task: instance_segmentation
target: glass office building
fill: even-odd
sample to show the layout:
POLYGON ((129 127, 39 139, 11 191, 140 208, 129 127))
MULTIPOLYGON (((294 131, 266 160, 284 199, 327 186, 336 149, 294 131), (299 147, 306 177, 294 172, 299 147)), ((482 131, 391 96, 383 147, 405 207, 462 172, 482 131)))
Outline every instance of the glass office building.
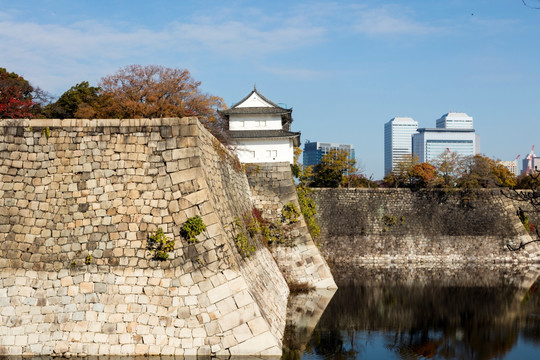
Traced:
POLYGON ((436 128, 424 128, 418 129, 418 133, 414 135, 412 139, 413 147, 413 153, 417 155, 420 162, 432 162, 439 157, 444 152, 454 152, 462 156, 472 156, 480 153, 480 138, 473 128, 473 118, 465 113, 449 112, 436 121, 436 128))
POLYGON ((384 155, 385 175, 391 172, 395 169, 396 164, 412 153, 412 135, 416 133, 418 128, 418 122, 409 117, 395 117, 384 124, 384 155))
POLYGON ((355 151, 353 145, 349 144, 328 143, 318 142, 312 142, 308 141, 304 144, 303 157, 303 166, 314 166, 320 163, 322 157, 326 154, 332 149, 343 150, 349 152, 349 159, 355 159, 355 151))
POLYGON ((475 133, 474 129, 465 129, 425 128, 420 128, 417 133, 412 136, 413 153, 417 155, 420 162, 428 162, 432 163, 435 159, 439 158, 441 154, 448 151, 457 153, 462 156, 471 156, 480 153, 480 142, 479 135, 475 133))

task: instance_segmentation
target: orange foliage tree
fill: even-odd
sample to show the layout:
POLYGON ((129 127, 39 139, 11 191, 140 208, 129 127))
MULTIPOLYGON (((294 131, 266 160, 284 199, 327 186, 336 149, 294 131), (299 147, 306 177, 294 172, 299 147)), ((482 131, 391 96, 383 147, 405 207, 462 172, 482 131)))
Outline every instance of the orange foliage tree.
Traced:
POLYGON ((408 174, 411 179, 412 186, 424 188, 434 186, 440 184, 440 179, 437 173, 435 166, 426 162, 423 163, 415 164, 408 170, 408 174))
POLYGON ((107 76, 101 79, 100 84, 104 96, 108 98, 107 104, 101 109, 102 116, 120 118, 152 118, 175 117, 195 116, 216 135, 223 135, 225 128, 224 120, 218 115, 217 111, 226 108, 222 98, 204 93, 199 89, 201 83, 193 79, 188 70, 171 68, 155 65, 130 65, 119 70, 115 74, 107 76))

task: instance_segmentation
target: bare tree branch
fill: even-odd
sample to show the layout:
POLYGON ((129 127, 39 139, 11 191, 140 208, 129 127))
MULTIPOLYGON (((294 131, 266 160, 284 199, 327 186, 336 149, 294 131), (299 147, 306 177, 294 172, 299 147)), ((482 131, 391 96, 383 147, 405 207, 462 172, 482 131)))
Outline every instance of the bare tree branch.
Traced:
POLYGON ((523 4, 527 7, 528 7, 532 9, 540 9, 540 7, 537 7, 531 6, 528 4, 527 3, 525 0, 522 0, 523 4))

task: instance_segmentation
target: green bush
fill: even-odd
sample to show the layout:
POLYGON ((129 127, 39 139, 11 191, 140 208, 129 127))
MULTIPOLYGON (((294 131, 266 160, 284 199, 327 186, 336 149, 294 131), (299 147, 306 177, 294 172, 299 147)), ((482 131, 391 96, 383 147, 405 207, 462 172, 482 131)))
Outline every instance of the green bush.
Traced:
POLYGON ((185 238, 187 241, 192 243, 197 242, 196 236, 197 236, 206 230, 206 226, 200 216, 196 214, 196 216, 189 218, 183 225, 180 230, 181 236, 185 238))
POLYGON ((295 223, 297 222, 300 215, 300 212, 296 206, 296 205, 291 202, 289 202, 283 206, 282 213, 282 221, 285 223, 295 223))
POLYGON ((236 235, 235 239, 235 243, 239 251, 242 255, 244 257, 248 257, 253 253, 254 253, 256 249, 254 245, 250 242, 248 237, 244 232, 240 232, 236 235))
POLYGON ((398 220, 394 215, 385 215, 382 217, 382 221, 383 223, 386 227, 390 227, 397 224, 398 220))
POLYGON ((162 229, 158 228, 156 232, 149 236, 148 248, 153 255, 154 260, 160 260, 162 261, 168 259, 169 255, 169 252, 173 251, 175 243, 174 240, 169 240, 165 235, 162 229))
POLYGON ((310 197, 309 192, 310 192, 309 188, 300 184, 297 188, 297 192, 301 211, 303 215, 307 225, 309 231, 311 235, 314 240, 320 235, 320 228, 317 222, 316 217, 316 205, 314 200, 310 197))

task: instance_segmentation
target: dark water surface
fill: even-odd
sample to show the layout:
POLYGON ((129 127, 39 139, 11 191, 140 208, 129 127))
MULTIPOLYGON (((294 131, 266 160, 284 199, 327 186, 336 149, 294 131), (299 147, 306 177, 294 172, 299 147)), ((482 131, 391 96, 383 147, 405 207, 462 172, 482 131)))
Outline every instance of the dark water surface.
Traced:
POLYGON ((498 359, 540 359, 540 268, 532 267, 499 266, 487 267, 472 266, 447 268, 405 267, 380 268, 348 265, 333 268, 339 288, 336 292, 318 292, 295 296, 290 302, 283 359, 498 359))

